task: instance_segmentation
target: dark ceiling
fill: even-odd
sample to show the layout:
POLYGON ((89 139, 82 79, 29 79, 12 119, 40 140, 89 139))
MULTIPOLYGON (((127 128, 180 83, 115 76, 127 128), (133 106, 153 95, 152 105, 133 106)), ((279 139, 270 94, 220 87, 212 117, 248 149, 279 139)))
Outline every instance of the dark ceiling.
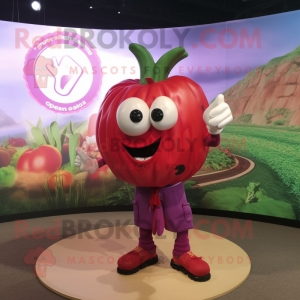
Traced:
POLYGON ((37 12, 30 7, 33 0, 0 0, 0 18, 1 20, 35 24, 43 24, 56 26, 86 28, 105 29, 129 29, 162 28, 196 25, 220 22, 261 16, 285 12, 300 9, 300 0, 153 0, 149 1, 141 0, 41 0, 42 10, 37 12))

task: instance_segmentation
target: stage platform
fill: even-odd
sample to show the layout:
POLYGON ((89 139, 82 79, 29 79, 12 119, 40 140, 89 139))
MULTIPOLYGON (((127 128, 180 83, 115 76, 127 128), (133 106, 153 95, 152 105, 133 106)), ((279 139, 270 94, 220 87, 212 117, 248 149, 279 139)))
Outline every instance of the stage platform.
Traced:
POLYGON ((146 268, 133 275, 125 276, 117 273, 117 261, 119 257, 135 248, 138 243, 138 228, 132 225, 124 227, 110 227, 78 234, 59 241, 48 248, 37 258, 36 271, 38 280, 48 289, 66 298, 71 299, 97 300, 101 299, 110 300, 149 300, 160 299, 165 300, 172 299, 189 300, 214 299, 228 293, 242 284, 250 274, 251 262, 246 252, 233 242, 210 233, 193 229, 189 231, 191 247, 192 252, 196 255, 202 257, 211 266, 211 279, 206 282, 195 282, 182 273, 171 268, 170 263, 174 241, 176 234, 165 230, 161 237, 155 236, 154 239, 157 246, 157 252, 159 259, 158 264, 146 268))

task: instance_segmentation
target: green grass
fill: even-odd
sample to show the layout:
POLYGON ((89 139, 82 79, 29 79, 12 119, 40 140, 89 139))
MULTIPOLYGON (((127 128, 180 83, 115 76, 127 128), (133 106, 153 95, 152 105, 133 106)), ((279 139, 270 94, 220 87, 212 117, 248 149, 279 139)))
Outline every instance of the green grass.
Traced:
POLYGON ((245 153, 243 148, 235 149, 235 153, 250 158, 255 158, 269 166, 279 177, 284 182, 288 188, 288 192, 294 194, 294 196, 300 199, 300 174, 299 170, 300 166, 300 134, 292 132, 273 131, 265 129, 255 130, 255 128, 247 127, 230 126, 225 128, 221 135, 222 139, 226 138, 230 141, 236 138, 239 143, 242 139, 246 139, 247 152, 245 153))
POLYGON ((276 71, 275 69, 274 71, 273 71, 266 77, 264 81, 266 82, 275 75, 276 71))
MULTIPOLYGON (((291 204, 294 212, 296 216, 297 220, 300 220, 300 211, 299 202, 296 197, 292 194, 288 192, 289 188, 273 170, 267 165, 254 158, 251 158, 255 164, 255 168, 247 174, 234 180, 222 182, 217 184, 202 187, 202 188, 191 190, 186 190, 187 199, 190 203, 192 207, 201 207, 201 201, 207 192, 212 192, 214 191, 232 187, 237 187, 244 188, 248 186, 249 182, 260 182, 260 187, 266 191, 267 196, 276 200, 283 201, 291 204)), ((243 156, 247 157, 247 154, 243 154, 243 156)))
MULTIPOLYGON (((250 124, 239 124, 233 123, 235 124, 228 124, 224 130, 228 128, 232 126, 237 127, 237 126, 249 128, 248 127, 256 128, 260 128, 268 130, 277 130, 293 132, 300 132, 300 126, 281 126, 281 127, 270 125, 266 126, 262 125, 250 124)), ((222 137, 222 135, 224 131, 223 131, 221 135, 222 137)))
POLYGON ((1 191, 0 212, 0 216, 15 214, 31 212, 48 210, 48 207, 46 203, 45 198, 41 199, 32 198, 29 194, 28 190, 25 198, 21 199, 13 199, 11 196, 12 192, 12 188, 4 188, 0 190, 1 191))
POLYGON ((276 125, 280 126, 285 124, 285 122, 281 120, 276 120, 272 123, 275 125, 276 125))
POLYGON ((245 114, 247 115, 243 115, 236 120, 237 123, 250 123, 252 118, 252 114, 245 114))
POLYGON ((265 66, 265 68, 271 68, 277 65, 279 65, 283 63, 288 62, 294 59, 295 57, 300 56, 300 46, 298 46, 298 47, 289 53, 286 54, 280 57, 277 57, 269 61, 265 66))
POLYGON ((204 165, 207 168, 211 168, 215 170, 220 170, 224 168, 229 168, 233 166, 234 166, 235 162, 234 156, 230 153, 226 153, 217 148, 210 148, 205 162, 204 165))
POLYGON ((285 108, 278 108, 270 111, 265 115, 267 122, 267 123, 271 123, 271 119, 277 116, 278 115, 282 115, 282 118, 279 120, 282 121, 282 124, 276 124, 272 123, 275 125, 285 125, 289 123, 292 116, 294 112, 291 111, 285 108))
POLYGON ((6 215, 42 211, 56 209, 61 209, 73 207, 83 207, 87 206, 91 207, 96 206, 103 206, 110 205, 106 199, 123 186, 124 182, 117 179, 111 182, 105 183, 104 181, 99 182, 99 188, 85 189, 84 183, 82 183, 72 187, 69 191, 65 191, 58 186, 55 191, 51 191, 45 185, 45 192, 44 196, 34 197, 28 192, 24 199, 13 198, 12 195, 15 191, 14 187, 1 189, 0 215, 6 215))
POLYGON ((54 209, 58 209, 78 207, 84 207, 88 205, 88 200, 87 193, 85 188, 84 183, 79 184, 70 186, 68 192, 65 191, 63 183, 63 176, 57 176, 57 180, 55 180, 55 191, 51 191, 49 188, 48 181, 46 181, 44 186, 46 195, 46 199, 47 205, 50 210, 54 209))

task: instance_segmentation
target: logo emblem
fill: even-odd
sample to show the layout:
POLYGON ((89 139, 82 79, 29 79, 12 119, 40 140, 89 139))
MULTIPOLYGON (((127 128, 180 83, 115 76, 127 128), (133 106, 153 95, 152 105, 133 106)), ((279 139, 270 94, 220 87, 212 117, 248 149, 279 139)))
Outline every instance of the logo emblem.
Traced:
POLYGON ((28 52, 26 56, 23 70, 27 88, 31 97, 41 105, 52 111, 65 114, 77 112, 85 108, 90 105, 97 95, 100 89, 102 80, 101 64, 96 50, 91 47, 87 40, 80 35, 64 31, 59 31, 45 35, 40 38, 28 52))

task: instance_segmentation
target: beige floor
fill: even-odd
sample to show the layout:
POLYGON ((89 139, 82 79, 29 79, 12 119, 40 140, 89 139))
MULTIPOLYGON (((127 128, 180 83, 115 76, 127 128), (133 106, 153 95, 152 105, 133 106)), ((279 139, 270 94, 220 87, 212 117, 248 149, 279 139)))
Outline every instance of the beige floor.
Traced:
POLYGON ((251 267, 250 259, 245 251, 231 241, 212 234, 194 229, 189 231, 191 248, 195 254, 201 256, 211 265, 211 279, 206 282, 194 282, 182 273, 172 269, 170 265, 171 255, 174 243, 174 236, 173 232, 165 231, 161 237, 155 236, 155 243, 158 248, 159 263, 141 270, 137 273, 129 276, 123 276, 115 272, 118 258, 136 247, 138 243, 138 229, 134 226, 130 225, 123 227, 114 227, 102 229, 95 231, 88 231, 86 235, 77 235, 60 241, 51 246, 41 254, 37 261, 37 275, 42 284, 58 294, 70 299, 82 299, 87 300, 108 299, 133 300, 144 299, 162 299, 166 296, 171 299, 184 299, 197 300, 214 299, 231 291, 243 283, 249 275, 251 267), (50 266, 44 265, 50 250, 52 258, 49 259, 50 266), (54 257, 56 261, 50 261, 54 257))
MULTIPOLYGON (((300 257, 299 253, 300 245, 300 229, 259 222, 250 222, 252 235, 248 235, 249 230, 245 235, 234 234, 237 223, 244 229, 246 220, 237 220, 229 218, 194 215, 194 224, 202 220, 201 230, 210 232, 214 230, 214 226, 222 221, 230 229, 228 238, 243 249, 251 257, 251 271, 249 276, 243 284, 231 292, 220 297, 221 300, 280 300, 285 299, 298 300, 300 293, 300 257)), ((34 277, 32 265, 24 264, 24 258, 30 250, 40 247, 47 248, 68 235, 94 229, 97 222, 104 221, 101 227, 129 224, 133 224, 133 212, 114 212, 110 213, 95 213, 71 215, 32 219, 24 223, 24 230, 29 236, 16 235, 16 222, 0 223, 0 286, 1 300, 56 300, 64 298, 48 290, 34 277), (32 231, 37 228, 45 230, 55 225, 55 219, 60 224, 58 240, 46 238, 44 234, 38 239, 33 238, 32 231), (90 222, 90 229, 80 229, 80 224, 84 221, 90 222), (67 232, 66 226, 62 226, 63 222, 73 227, 73 231, 67 232)), ((217 225, 216 230, 217 234, 224 234, 225 230, 224 225, 217 225)), ((174 300, 166 295, 162 300, 174 300)), ((189 300, 185 296, 182 300, 189 300)), ((171 255, 169 251, 166 255, 171 255)))

